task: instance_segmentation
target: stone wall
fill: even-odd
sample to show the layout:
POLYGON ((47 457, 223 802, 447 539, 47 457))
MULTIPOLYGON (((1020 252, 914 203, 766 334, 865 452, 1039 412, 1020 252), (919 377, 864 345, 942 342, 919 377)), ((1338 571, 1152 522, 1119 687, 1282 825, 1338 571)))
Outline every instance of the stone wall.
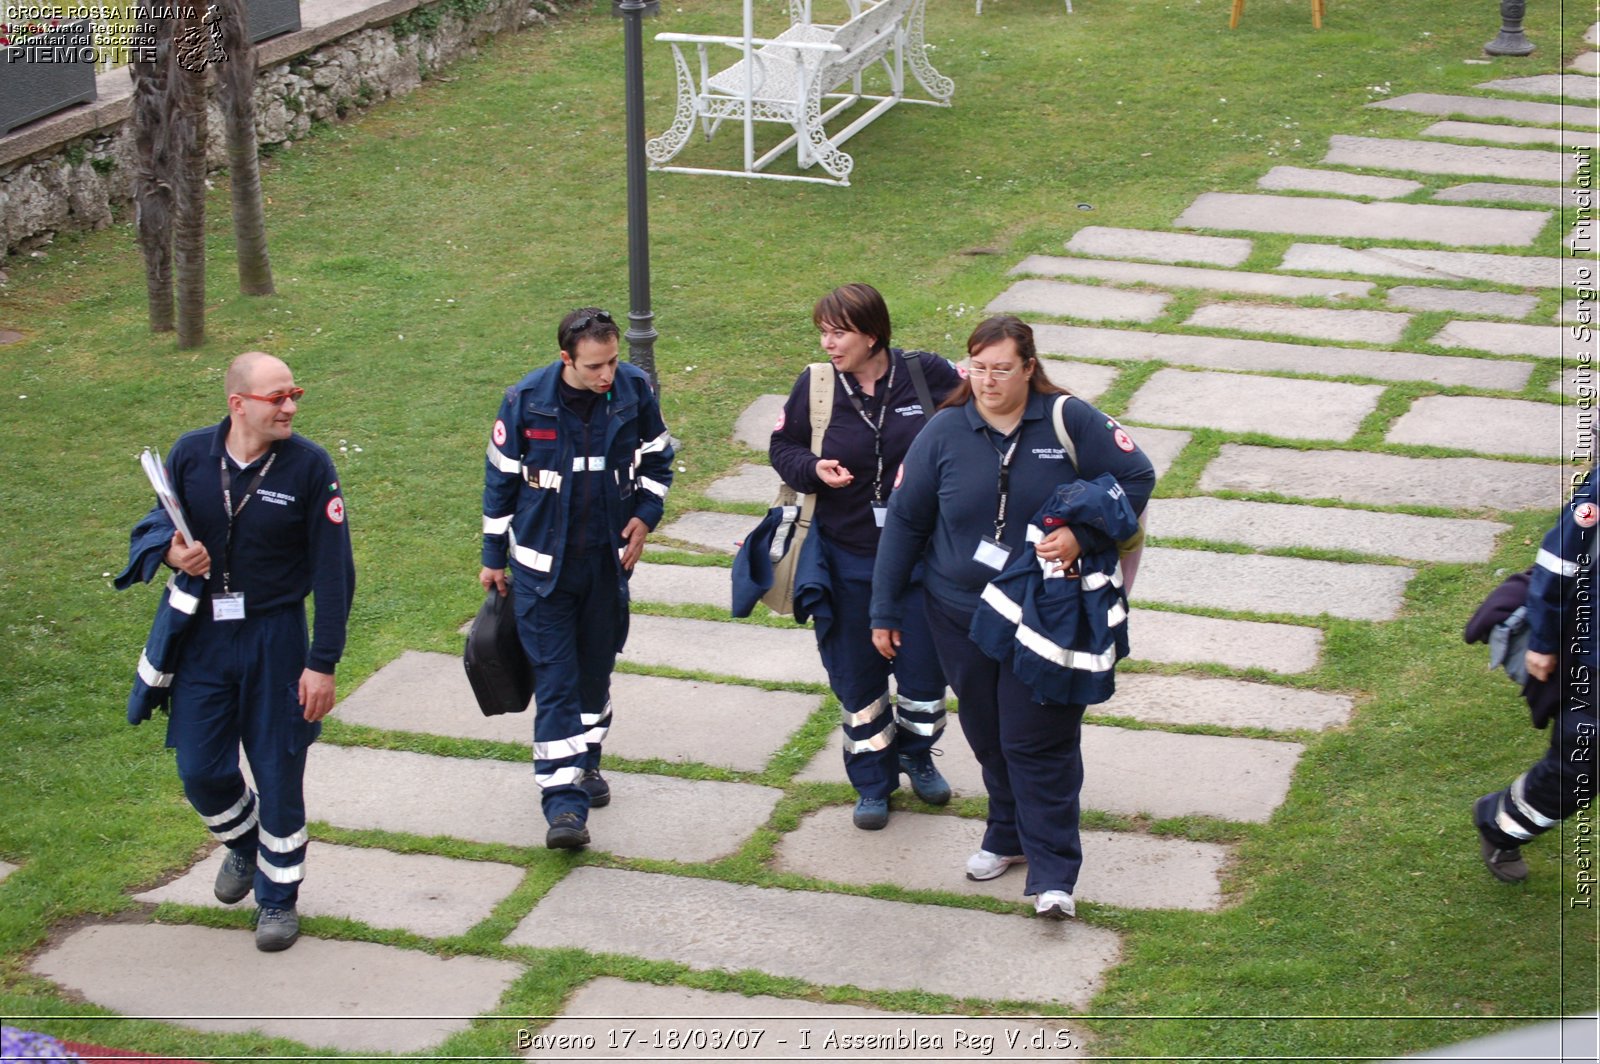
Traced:
MULTIPOLYGON (((560 10, 557 0, 445 0, 412 8, 380 25, 367 25, 309 50, 262 66, 258 73, 256 99, 258 140, 265 152, 289 148, 317 123, 339 121, 391 97, 407 94, 447 64, 472 53, 491 36, 545 22, 560 10)), ((0 162, 0 237, 7 256, 32 252, 50 243, 57 232, 103 229, 113 223, 114 211, 130 204, 130 178, 134 165, 132 125, 123 106, 121 116, 13 162, 0 162)), ((220 110, 213 98, 210 107, 208 145, 209 165, 215 170, 226 166, 226 140, 220 110)))

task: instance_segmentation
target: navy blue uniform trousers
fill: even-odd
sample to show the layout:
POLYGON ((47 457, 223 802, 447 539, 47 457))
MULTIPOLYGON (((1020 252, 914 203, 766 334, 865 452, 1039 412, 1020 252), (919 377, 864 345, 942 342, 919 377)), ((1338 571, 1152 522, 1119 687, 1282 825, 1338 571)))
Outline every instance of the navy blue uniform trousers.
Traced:
POLYGON ((255 898, 262 908, 293 908, 304 873, 307 836, 303 786, 307 750, 320 732, 320 724, 306 723, 298 697, 299 679, 306 666, 307 630, 303 604, 236 621, 213 621, 209 615, 210 604, 204 601, 185 639, 172 688, 167 744, 176 751, 178 772, 187 797, 217 839, 256 865, 255 898), (241 773, 238 754, 242 742, 258 794, 252 796, 241 773))
POLYGON ((823 539, 829 573, 832 620, 818 639, 818 649, 832 688, 842 704, 845 766, 849 780, 863 798, 887 798, 899 783, 898 755, 926 752, 939 740, 946 719, 943 701, 946 684, 926 623, 920 583, 911 585, 905 597, 906 622, 898 657, 886 660, 872 644, 869 616, 874 558, 845 551, 823 539), (891 710, 888 699, 889 675, 895 677, 898 705, 891 710))
POLYGON ((1545 756, 1503 790, 1481 797, 1475 805, 1475 821, 1486 839, 1503 849, 1516 847, 1547 831, 1591 801, 1595 793, 1597 745, 1600 741, 1595 714, 1568 708, 1558 712, 1551 725, 1550 744, 1545 756))
POLYGON ((1084 705, 1040 703, 1011 669, 985 656, 968 636, 972 617, 929 600, 927 616, 941 663, 959 702, 958 721, 980 765, 988 797, 988 817, 982 848, 997 855, 1026 855, 1028 873, 1024 893, 1031 896, 1049 890, 1074 891, 1081 866, 1080 795, 1084 775, 1080 744, 1084 705))
POLYGON ((627 638, 628 606, 626 596, 618 591, 617 562, 603 548, 564 558, 554 587, 542 598, 534 590, 535 575, 513 566, 519 636, 535 672, 534 768, 545 816, 550 820, 567 811, 587 819, 589 795, 578 785, 584 771, 598 769, 611 718, 610 681, 618 651, 627 638))

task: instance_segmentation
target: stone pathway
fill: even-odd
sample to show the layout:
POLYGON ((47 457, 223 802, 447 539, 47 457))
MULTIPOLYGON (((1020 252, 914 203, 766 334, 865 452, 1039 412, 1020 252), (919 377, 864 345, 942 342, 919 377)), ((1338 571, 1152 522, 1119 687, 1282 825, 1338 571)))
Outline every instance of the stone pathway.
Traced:
MULTIPOLYGON (((835 712, 809 630, 703 617, 729 603, 728 558, 756 519, 737 508, 770 503, 778 484, 764 453, 784 396, 760 396, 739 416, 732 438, 749 452, 703 492, 713 509, 675 514, 653 541, 700 554, 701 565, 642 562, 632 584, 637 609, 613 694, 615 721, 606 749, 614 803, 593 813, 593 857, 571 864, 546 852, 528 754, 530 715, 480 716, 455 655, 405 651, 336 708, 352 731, 314 751, 307 783, 315 827, 302 910, 314 926, 289 954, 258 955, 247 933, 170 921, 77 927, 35 959, 32 971, 99 1006, 131 1015, 177 1015, 201 1030, 255 1030, 342 1052, 422 1053, 499 1007, 529 955, 451 956, 326 936, 327 918, 454 943, 492 927, 507 947, 567 948, 717 971, 752 970, 819 988, 931 992, 967 1002, 1038 1002, 1085 1009, 1122 952, 1111 909, 1217 909, 1226 904, 1227 839, 1271 818, 1289 793, 1301 754, 1359 710, 1350 692, 1306 689, 1287 679, 1316 671, 1329 624, 1384 624, 1403 614, 1414 575, 1429 565, 1486 562, 1510 512, 1547 508, 1565 491, 1563 403, 1594 382, 1573 369, 1581 348, 1563 322, 1592 319, 1592 262, 1522 253, 1571 201, 1572 144, 1592 144, 1592 106, 1534 99, 1594 100, 1596 57, 1586 53, 1567 74, 1488 81, 1465 95, 1408 94, 1369 106, 1438 117, 1417 139, 1335 135, 1318 167, 1265 166, 1251 187, 1203 193, 1162 230, 1084 226, 1057 253, 1026 256, 988 307, 1030 317, 1050 376, 1092 402, 1138 372, 1117 412, 1163 477, 1130 624, 1134 655, 1085 728, 1085 807, 1103 816, 1086 836, 1080 920, 1058 925, 1028 918, 1021 870, 978 884, 961 874, 983 821, 900 794, 888 830, 870 835, 852 829, 835 712), (706 877, 703 866, 751 851, 785 886, 706 877), (1274 268, 1255 253, 1293 238, 1274 268), (232 990, 244 979, 255 989, 244 1016, 232 990), (805 801, 803 816, 781 813, 786 794, 805 801), (884 950, 854 948, 866 927, 884 950), (490 846, 499 860, 462 858, 490 846)), ((805 1057, 813 1028, 877 1039, 919 1035, 923 1050, 1001 1041, 1015 1022, 900 1016, 865 1008, 596 978, 576 989, 526 1059, 571 1059, 558 1040, 600 1037, 624 1017, 760 1018, 765 1043, 698 1047, 703 1060, 805 1057)), ((136 900, 210 908, 219 850, 136 900)), ((982 798, 981 774, 955 722, 943 738, 940 764, 958 797, 982 798)), ((1076 1058, 1087 1037, 1066 1021, 1029 1021, 1026 1035, 1076 1058)))

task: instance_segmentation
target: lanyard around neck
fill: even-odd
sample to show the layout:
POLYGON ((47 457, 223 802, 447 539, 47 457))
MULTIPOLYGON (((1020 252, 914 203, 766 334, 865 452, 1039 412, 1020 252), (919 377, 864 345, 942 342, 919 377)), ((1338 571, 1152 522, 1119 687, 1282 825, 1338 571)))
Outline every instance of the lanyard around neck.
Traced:
POLYGON ((1019 431, 1000 459, 998 477, 996 515, 994 525, 994 538, 997 543, 1001 542, 1004 533, 1009 496, 1009 468, 1020 442, 1021 433, 1019 431))
POLYGON ((224 507, 227 518, 227 529, 222 577, 224 593, 231 593, 230 581, 232 550, 232 534, 234 523, 256 492, 275 460, 277 451, 273 450, 242 496, 236 509, 232 502, 232 476, 228 468, 226 457, 219 457, 219 474, 224 507))
POLYGON ((878 417, 876 422, 867 414, 862 400, 858 395, 849 375, 840 372, 839 378, 847 398, 857 413, 873 433, 876 469, 873 486, 873 502, 882 503, 882 488, 884 465, 882 434, 895 377, 895 358, 891 352, 888 356, 889 368, 883 389, 878 393, 879 405, 878 417))

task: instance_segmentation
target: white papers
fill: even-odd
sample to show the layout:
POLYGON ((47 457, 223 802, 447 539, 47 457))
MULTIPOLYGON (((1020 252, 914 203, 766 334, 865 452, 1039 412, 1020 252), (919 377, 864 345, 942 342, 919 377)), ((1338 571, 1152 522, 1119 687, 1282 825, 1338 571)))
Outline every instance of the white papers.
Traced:
POLYGON ((141 465, 155 492, 158 499, 177 529, 188 543, 193 543, 194 539, 179 501, 172 487, 158 453, 146 447, 140 457, 141 465))

